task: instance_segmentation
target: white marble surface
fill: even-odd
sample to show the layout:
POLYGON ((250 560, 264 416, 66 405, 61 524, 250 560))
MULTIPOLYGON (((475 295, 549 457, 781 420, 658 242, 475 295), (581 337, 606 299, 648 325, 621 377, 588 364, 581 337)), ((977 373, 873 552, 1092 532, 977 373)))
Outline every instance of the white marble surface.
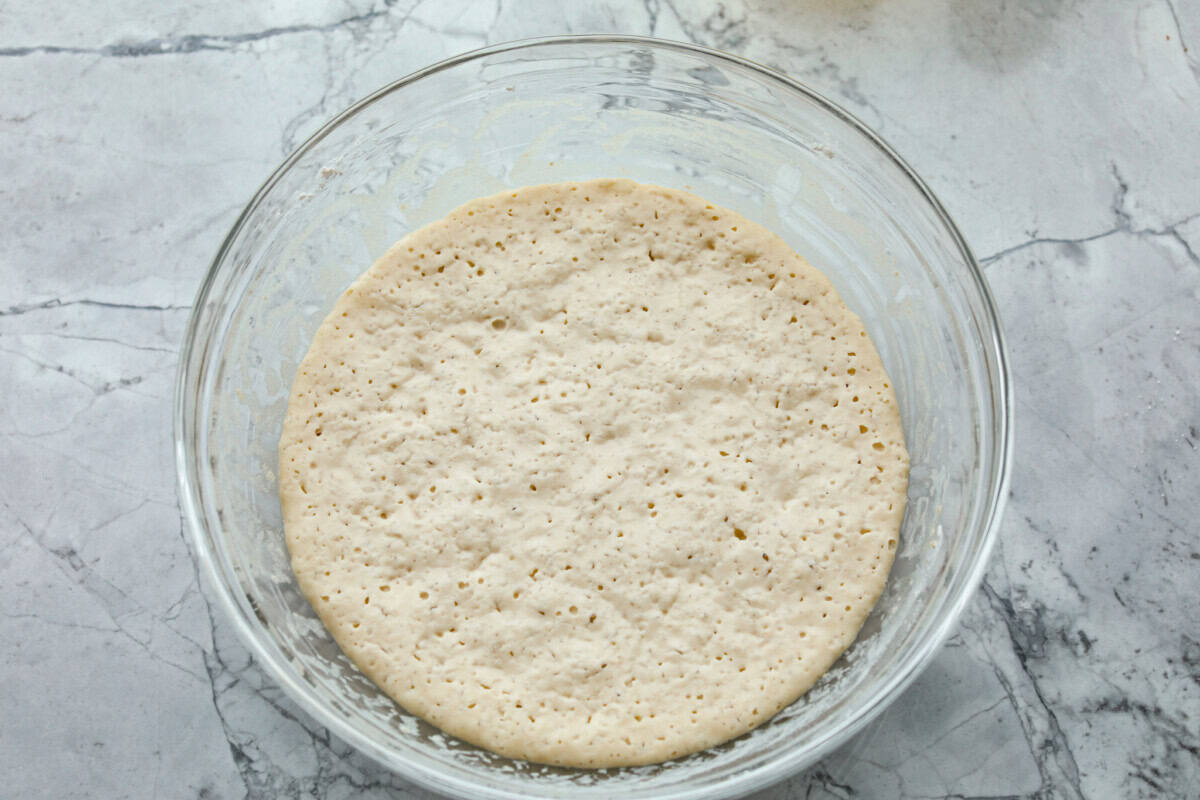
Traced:
POLYGON ((1195 797, 1200 780, 1200 201, 1200 4, 1194 0, 856 0, 451 1, 287 0, 253 3, 49 0, 39 3, 0 2, 0 388, 0 715, 0 795, 13 797, 260 798, 427 797, 336 741, 299 711, 258 669, 207 601, 182 534, 170 457, 172 376, 189 304, 212 255, 243 203, 274 166, 325 119, 377 86, 437 59, 487 43, 551 33, 620 31, 696 41, 746 55, 783 70, 839 101, 882 133, 935 188, 984 262, 1007 325, 1017 389, 1018 431, 1011 502, 991 568, 960 626, 922 678, 857 741, 825 765, 758 798, 1195 797))

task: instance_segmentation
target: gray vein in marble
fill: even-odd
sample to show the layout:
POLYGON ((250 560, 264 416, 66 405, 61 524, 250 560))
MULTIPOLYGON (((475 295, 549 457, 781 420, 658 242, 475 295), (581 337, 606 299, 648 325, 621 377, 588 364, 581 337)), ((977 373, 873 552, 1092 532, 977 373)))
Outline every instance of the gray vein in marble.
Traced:
MULTIPOLYGON (((29 525, 14 514, 13 517, 23 529, 25 539, 32 542, 46 554, 67 579, 79 586, 96 598, 98 607, 103 610, 111 623, 111 628, 64 621, 52 622, 37 614, 4 614, 9 620, 24 617, 41 620, 57 627, 92 630, 119 634, 134 644, 150 658, 192 677, 200 677, 185 665, 173 662, 158 655, 151 651, 147 640, 136 635, 120 622, 120 618, 132 609, 140 607, 122 588, 98 575, 73 547, 51 547, 29 525)), ((152 501, 144 500, 140 504, 101 523, 93 528, 91 532, 96 532, 139 510, 152 501)), ((5 502, 4 509, 12 511, 5 502)))
POLYGON ((94 48, 45 45, 0 48, 0 57, 17 57, 39 54, 97 55, 103 57, 130 58, 165 55, 178 55, 206 51, 226 51, 251 43, 282 36, 309 33, 324 34, 365 25, 389 14, 399 0, 383 0, 384 8, 350 16, 324 25, 301 24, 269 28, 259 31, 225 35, 191 34, 168 38, 156 38, 140 41, 115 43, 94 48))
MULTIPOLYGON (((218 721, 232 760, 240 776, 247 797, 255 797, 255 776, 257 771, 253 767, 254 759, 248 754, 244 745, 238 741, 238 736, 222 709, 221 695, 239 683, 236 678, 230 679, 231 669, 225 662, 217 645, 218 639, 217 623, 208 597, 201 597, 208 628, 209 642, 200 648, 202 652, 202 663, 206 674, 213 711, 218 721), (225 686, 218 686, 224 680, 225 686)), ((177 534, 185 550, 191 552, 191 547, 185 536, 181 519, 177 534)), ((192 576, 194 585, 202 585, 197 562, 192 559, 192 576)), ((247 666, 253 663, 247 654, 247 666)))
POLYGON ((165 312, 190 311, 192 306, 115 303, 86 299, 78 299, 65 301, 55 298, 43 302, 12 306, 4 310, 0 310, 0 317, 15 316, 40 311, 64 308, 77 305, 82 305, 108 309, 131 310, 165 312))
POLYGON ((1039 244, 1080 245, 1118 234, 1124 234, 1140 237, 1168 237, 1178 244, 1192 263, 1200 267, 1200 256, 1178 229, 1199 218, 1200 212, 1189 213, 1159 227, 1135 227, 1133 219, 1125 207, 1125 198, 1130 190, 1114 164, 1111 168, 1117 187, 1111 209, 1116 221, 1112 227, 1098 233, 1074 239, 1037 236, 979 259, 980 264, 986 265, 1015 253, 1039 244))
MULTIPOLYGON (((44 370, 61 374, 77 382, 92 391, 96 397, 140 383, 140 377, 122 378, 115 382, 108 382, 98 385, 88 382, 75 371, 60 364, 55 364, 43 361, 20 351, 6 348, 0 348, 0 352, 23 359, 44 370)), ((67 424, 60 428, 38 434, 30 434, 19 431, 10 431, 5 435, 16 435, 25 438, 40 438, 62 432, 70 427, 76 419, 72 418, 67 424)), ((90 410, 90 405, 81 410, 80 414, 90 410)))
MULTIPOLYGON (((336 60, 329 41, 323 37, 320 44, 327 68, 320 94, 314 102, 283 124, 280 145, 281 153, 290 153, 315 129, 315 125, 322 122, 334 112, 332 98, 336 96, 340 98, 339 104, 345 105, 349 81, 335 66, 336 60), (340 86, 334 86, 340 76, 340 86)), ((401 16, 382 13, 372 16, 370 22, 380 18, 385 22, 389 31, 396 31, 406 25, 422 28, 432 34, 443 35, 452 32, 444 29, 440 31, 423 22, 416 15, 427 0, 413 0, 401 16)), ((465 32, 456 29, 452 33, 460 35, 465 32)), ((388 3, 389 9, 398 0, 392 0, 388 3)), ((329 30, 336 30, 344 26, 336 25, 329 30)), ((501 6, 497 2, 497 16, 501 6)))
POLYGON ((655 36, 658 24, 658 17, 661 11, 660 0, 643 0, 643 7, 647 15, 648 25, 648 35, 655 36))
POLYGON ((52 332, 43 332, 29 335, 42 336, 70 340, 96 342, 113 344, 131 349, 172 354, 178 351, 174 348, 140 345, 109 337, 89 336, 52 332))
POLYGON ((761 59, 765 65, 778 71, 834 88, 833 95, 851 103, 856 109, 871 111, 871 124, 880 129, 885 118, 859 88, 857 77, 843 75, 841 67, 821 44, 816 47, 806 47, 788 39, 790 33, 774 29, 758 30, 749 23, 749 12, 744 8, 738 15, 723 3, 718 3, 714 11, 697 23, 690 21, 689 16, 678 9, 676 0, 645 0, 644 5, 650 20, 650 31, 654 32, 663 6, 669 10, 688 39, 716 49, 738 52, 743 50, 752 36, 764 37, 774 51, 774 57, 761 59), (808 66, 815 57, 816 64, 808 66))
POLYGON ((1044 657, 1047 634, 1042 614, 1044 609, 1035 604, 1028 614, 1017 615, 1010 599, 1000 596, 986 578, 980 586, 992 609, 1002 620, 1008 632, 1014 654, 1036 703, 1030 703, 1019 698, 1010 679, 997 663, 995 667, 997 677, 1014 708, 1018 710, 1045 788, 1056 787, 1070 800, 1082 799, 1079 768, 1067 738, 1052 707, 1045 697, 1036 677, 1029 667, 1030 657, 1044 657))
MULTIPOLYGON (((705 17, 698 26, 689 23, 687 15, 681 13, 677 7, 676 0, 658 0, 662 5, 668 8, 690 40, 703 43, 714 48, 736 52, 740 50, 748 37, 747 26, 748 17, 744 9, 742 14, 734 17, 724 3, 718 3, 713 11, 705 17)), ((648 13, 651 8, 647 5, 648 13)))

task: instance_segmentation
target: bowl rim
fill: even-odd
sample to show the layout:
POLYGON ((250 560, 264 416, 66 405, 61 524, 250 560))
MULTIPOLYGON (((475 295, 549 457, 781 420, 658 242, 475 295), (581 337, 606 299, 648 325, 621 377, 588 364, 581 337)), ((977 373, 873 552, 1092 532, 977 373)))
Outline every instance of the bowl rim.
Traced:
POLYGON ((847 741, 895 700, 922 672, 956 624, 987 568, 1007 496, 1013 448, 1013 407, 1012 378, 999 313, 981 268, 957 226, 929 187, 885 141, 858 118, 824 96, 789 76, 741 56, 693 43, 629 34, 589 34, 551 36, 512 40, 460 53, 403 76, 362 98, 329 120, 292 152, 259 187, 224 238, 196 294, 181 347, 174 385, 173 427, 176 485, 182 519, 195 560, 240 640, 267 674, 315 721, 393 773, 424 788, 458 797, 477 796, 517 800, 527 795, 446 775, 410 760, 402 772, 394 763, 394 754, 323 705, 286 665, 286 658, 264 646, 256 632, 262 628, 227 556, 210 547, 210 532, 200 480, 203 473, 190 445, 206 407, 199 392, 211 367, 207 358, 214 332, 204 324, 212 319, 212 294, 228 254, 249 220, 282 177, 302 158, 345 121, 378 100, 421 79, 465 63, 508 52, 574 44, 629 45, 696 55, 742 68, 779 83, 804 96, 853 129, 892 161, 929 205, 965 263, 991 341, 983 341, 983 362, 992 379, 992 434, 995 444, 982 472, 988 479, 983 498, 987 505, 977 523, 982 532, 975 545, 973 557, 945 589, 944 612, 887 678, 861 706, 851 710, 844 725, 807 749, 785 753, 767 764, 714 780, 698 791, 670 788, 660 798, 724 798, 742 796, 792 776, 847 741))

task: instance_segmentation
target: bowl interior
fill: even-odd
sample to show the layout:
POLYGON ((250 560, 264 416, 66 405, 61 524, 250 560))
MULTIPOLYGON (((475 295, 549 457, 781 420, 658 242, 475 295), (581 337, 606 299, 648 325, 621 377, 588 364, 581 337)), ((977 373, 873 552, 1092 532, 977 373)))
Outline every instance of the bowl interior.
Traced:
POLYGON ((218 258, 195 311, 181 369, 178 443, 184 504, 199 553, 253 651, 293 697, 333 731, 400 773, 448 794, 501 797, 535 796, 724 797, 749 791, 803 767, 848 737, 904 685, 944 636, 983 566, 1002 488, 1007 431, 1007 392, 997 323, 979 273, 950 222, 902 164, 859 125, 819 97, 743 61, 686 46, 632 39, 588 38, 507 46, 463 57, 386 88, 331 123, 283 166, 249 206, 218 258), (622 177, 689 190, 767 226, 828 275, 875 340, 898 393, 912 464, 908 509, 889 585, 854 645, 809 694, 757 730, 724 746, 664 765, 595 772, 552 768, 504 759, 452 739, 401 711, 343 657, 294 582, 282 533, 275 473, 277 442, 294 372, 320 322, 344 288, 394 241, 469 199, 519 185, 594 177, 622 177))

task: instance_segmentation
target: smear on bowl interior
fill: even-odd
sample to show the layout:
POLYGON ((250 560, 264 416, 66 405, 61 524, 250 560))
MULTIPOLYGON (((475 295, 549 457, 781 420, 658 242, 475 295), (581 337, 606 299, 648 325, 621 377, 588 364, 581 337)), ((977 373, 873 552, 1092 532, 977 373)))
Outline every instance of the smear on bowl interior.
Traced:
POLYGON ((865 328, 822 275, 764 227, 690 194, 622 179, 528 187, 471 202, 398 242, 347 290, 321 326, 296 376, 280 444, 281 495, 287 541, 299 584, 344 652, 400 706, 456 736, 506 756, 565 766, 607 767, 658 762, 716 745, 756 727, 805 693, 851 643, 887 580, 904 509, 909 465, 895 395, 865 328))

